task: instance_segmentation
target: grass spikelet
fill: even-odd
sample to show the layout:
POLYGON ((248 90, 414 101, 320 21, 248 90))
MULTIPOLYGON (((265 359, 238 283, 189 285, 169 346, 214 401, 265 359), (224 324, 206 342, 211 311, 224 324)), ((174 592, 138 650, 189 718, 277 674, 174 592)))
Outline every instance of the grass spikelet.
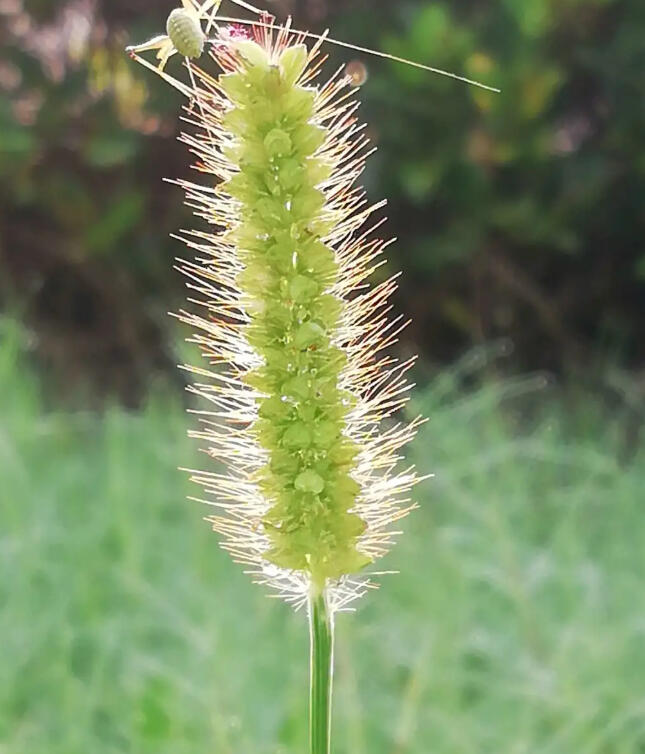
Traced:
POLYGON ((418 478, 413 468, 398 469, 399 451, 413 437, 420 420, 408 424, 392 419, 407 401, 406 373, 414 359, 402 362, 388 354, 405 322, 390 316, 390 297, 396 287, 395 276, 373 287, 368 282, 388 245, 371 234, 380 223, 371 219, 382 204, 369 205, 357 183, 370 147, 359 122, 351 77, 338 72, 323 85, 313 85, 322 63, 321 40, 308 50, 300 33, 258 25, 250 36, 236 28, 220 29, 210 52, 221 73, 216 78, 187 60, 191 87, 157 71, 191 98, 186 114, 193 131, 182 136, 206 181, 182 182, 189 206, 214 229, 180 234, 196 258, 178 262, 201 313, 183 311, 178 315, 193 331, 209 367, 187 367, 196 378, 190 389, 211 404, 200 412, 201 428, 192 434, 205 442, 208 454, 226 469, 191 472, 216 512, 207 519, 221 538, 222 546, 256 578, 297 606, 309 602, 312 636, 312 753, 328 751, 333 614, 359 596, 371 582, 360 572, 387 552, 396 533, 392 525, 413 507, 406 496, 418 478))
POLYGON ((284 28, 277 33, 259 27, 252 38, 224 29, 210 52, 222 73, 216 78, 190 63, 192 85, 188 118, 195 130, 181 137, 197 157, 196 169, 210 178, 205 184, 181 181, 190 207, 217 230, 185 232, 181 237, 198 258, 178 263, 204 310, 199 314, 182 311, 179 317, 196 331, 195 339, 212 368, 187 367, 199 380, 190 388, 213 406, 201 413, 202 428, 192 434, 208 443, 208 453, 228 470, 194 472, 192 478, 205 489, 208 504, 219 510, 208 519, 233 558, 290 601, 300 604, 311 591, 325 591, 334 610, 344 606, 361 592, 366 579, 352 576, 387 552, 393 538, 392 524, 412 508, 405 497, 417 478, 413 469, 397 470, 398 451, 414 434, 418 421, 407 424, 385 422, 405 404, 408 387, 404 375, 413 360, 401 363, 386 353, 405 323, 388 317, 395 276, 371 288, 367 281, 380 262, 387 242, 371 238, 370 218, 381 205, 369 206, 356 182, 362 171, 369 144, 357 119, 351 79, 338 73, 322 86, 311 85, 321 65, 320 43, 308 50, 299 35, 284 28))
POLYGON ((210 384, 198 383, 192 389, 213 405, 196 435, 207 442, 209 455, 227 464, 228 473, 200 472, 192 476, 208 493, 208 502, 221 510, 208 519, 223 539, 223 546, 262 580, 296 603, 306 598, 311 585, 327 589, 333 605, 340 608, 358 593, 354 574, 386 552, 393 539, 391 524, 411 509, 404 496, 417 479, 413 469, 396 471, 397 452, 412 436, 418 423, 382 425, 406 402, 407 386, 403 375, 413 361, 402 363, 386 354, 404 323, 388 318, 389 298, 396 286, 394 277, 372 288, 366 285, 387 243, 370 238, 369 218, 380 205, 367 206, 363 190, 354 186, 363 168, 368 143, 358 122, 350 79, 337 75, 320 87, 311 86, 321 61, 319 44, 309 51, 287 28, 275 33, 260 29, 253 40, 223 36, 211 52, 223 73, 216 79, 195 67, 190 115, 197 132, 182 137, 198 159, 197 169, 215 178, 209 185, 182 182, 190 206, 218 230, 210 233, 188 232, 182 238, 200 257, 179 265, 207 311, 206 315, 182 312, 179 317, 200 334, 195 338, 214 369, 189 368, 196 376, 208 378, 210 384))

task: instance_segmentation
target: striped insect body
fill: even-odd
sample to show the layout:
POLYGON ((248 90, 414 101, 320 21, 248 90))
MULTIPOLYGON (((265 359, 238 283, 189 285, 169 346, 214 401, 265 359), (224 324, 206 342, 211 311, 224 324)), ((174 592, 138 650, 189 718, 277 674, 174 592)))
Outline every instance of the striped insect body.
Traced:
POLYGON ((170 14, 167 20, 167 34, 175 49, 182 56, 193 59, 198 58, 202 55, 206 38, 203 32, 198 18, 195 13, 183 8, 176 8, 170 14))

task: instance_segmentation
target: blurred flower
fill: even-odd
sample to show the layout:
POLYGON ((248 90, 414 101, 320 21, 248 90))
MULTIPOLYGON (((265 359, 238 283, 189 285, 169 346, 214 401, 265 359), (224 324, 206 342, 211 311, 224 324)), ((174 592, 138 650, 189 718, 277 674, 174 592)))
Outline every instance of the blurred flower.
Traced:
POLYGON ((96 9, 96 0, 71 0, 58 9, 54 22, 38 26, 31 16, 24 11, 18 2, 2 11, 8 16, 7 25, 10 33, 20 46, 39 60, 48 77, 57 83, 63 79, 68 65, 76 66, 86 56, 91 39, 105 38, 105 27, 97 20, 96 9))

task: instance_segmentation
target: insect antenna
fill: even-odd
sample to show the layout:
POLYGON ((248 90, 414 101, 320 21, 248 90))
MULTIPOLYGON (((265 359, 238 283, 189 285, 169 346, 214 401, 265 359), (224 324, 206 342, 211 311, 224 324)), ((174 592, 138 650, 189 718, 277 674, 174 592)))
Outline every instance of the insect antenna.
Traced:
MULTIPOLYGON (((236 5, 260 16, 267 16, 266 12, 242 0, 230 0, 236 5)), ((214 4, 213 12, 209 16, 206 27, 206 36, 210 33, 211 28, 215 25, 217 16, 216 15, 222 2, 221 1, 214 4)))
MULTIPOLYGON (((456 80, 491 92, 500 93, 500 89, 482 83, 457 74, 410 60, 402 57, 338 40, 327 36, 327 32, 321 35, 296 29, 290 29, 295 33, 302 35, 303 37, 316 39, 344 48, 367 54, 410 66, 456 80)), ((221 22, 232 23, 238 23, 256 27, 261 27, 269 29, 280 29, 282 26, 265 21, 258 21, 217 15, 216 20, 221 22)), ((236 4, 240 4, 242 0, 233 0, 236 4)), ((291 20, 289 16, 287 23, 290 25, 291 20)))

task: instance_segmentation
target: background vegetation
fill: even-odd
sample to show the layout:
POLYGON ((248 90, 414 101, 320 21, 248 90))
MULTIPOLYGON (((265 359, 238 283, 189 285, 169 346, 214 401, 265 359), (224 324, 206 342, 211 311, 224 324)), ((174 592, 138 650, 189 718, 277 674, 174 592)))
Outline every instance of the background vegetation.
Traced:
MULTIPOLYGON (((365 176, 371 199, 389 198, 389 231, 401 238, 390 256, 392 269, 405 268, 400 299, 415 322, 407 337, 435 363, 450 361, 471 345, 506 336, 515 344, 514 366, 600 374, 608 363, 633 368, 643 364, 645 193, 645 6, 641 0, 485 0, 379 3, 363 0, 279 1, 267 5, 280 19, 292 11, 298 24, 316 30, 331 27, 335 36, 479 78, 502 87, 502 95, 493 95, 415 70, 362 56, 371 77, 361 93, 371 136, 380 148, 365 176)), ((189 221, 178 191, 160 180, 188 174, 188 157, 175 139, 179 101, 172 91, 132 65, 123 52, 124 45, 162 31, 170 4, 156 0, 64 0, 1 0, 0 11, 5 41, 0 57, 0 297, 5 307, 17 305, 37 336, 34 344, 39 362, 64 385, 77 385, 81 373, 95 386, 135 403, 144 392, 150 373, 172 367, 166 313, 184 294, 169 262, 179 249, 168 235, 189 221)), ((333 61, 348 60, 329 46, 333 61)))
MULTIPOLYGON (((475 355, 417 392, 416 407, 432 417, 413 448, 416 462, 437 472, 420 493, 421 508, 410 520, 401 543, 384 564, 402 573, 382 578, 382 589, 363 598, 358 616, 339 616, 335 754, 640 754, 645 748, 645 625, 642 608, 642 574, 645 569, 645 529, 641 523, 645 457, 642 447, 628 463, 619 462, 624 421, 596 418, 585 401, 569 414, 540 378, 463 389, 483 365, 475 355), (522 408, 542 391, 542 408, 530 419, 522 408)), ((99 422, 88 413, 43 413, 38 385, 15 369, 15 337, 0 350, 0 462, 7 505, 0 506, 0 593, 3 660, 0 664, 0 741, 6 754, 146 754, 278 754, 302 753, 306 740, 307 635, 303 617, 268 599, 217 547, 196 503, 180 501, 190 490, 175 466, 199 464, 193 445, 184 439, 185 414, 166 394, 151 396, 141 414, 129 414, 113 406, 99 422)))
MULTIPOLYGON (((420 507, 384 568, 401 570, 361 603, 359 618, 339 617, 335 754, 637 754, 645 752, 644 475, 645 171, 645 5, 642 0, 282 1, 266 5, 281 19, 290 11, 300 26, 453 70, 502 87, 496 96, 368 57, 363 113, 378 149, 365 176, 370 198, 389 197, 389 231, 400 239, 391 250, 391 269, 404 269, 398 308, 415 319, 399 349, 422 352, 413 407, 431 418, 411 451, 420 468, 437 473, 419 492, 420 507)), ((0 0, 0 613, 0 753, 5 754, 196 754, 290 754, 304 750, 307 633, 302 619, 270 601, 220 552, 178 467, 202 464, 186 430, 175 333, 166 314, 183 300, 183 283, 170 267, 179 247, 168 235, 190 222, 178 190, 160 181, 189 174, 184 148, 175 142, 179 98, 127 60, 122 47, 161 30, 173 2, 156 0, 0 0)), ((332 63, 348 60, 329 47, 332 63)))

